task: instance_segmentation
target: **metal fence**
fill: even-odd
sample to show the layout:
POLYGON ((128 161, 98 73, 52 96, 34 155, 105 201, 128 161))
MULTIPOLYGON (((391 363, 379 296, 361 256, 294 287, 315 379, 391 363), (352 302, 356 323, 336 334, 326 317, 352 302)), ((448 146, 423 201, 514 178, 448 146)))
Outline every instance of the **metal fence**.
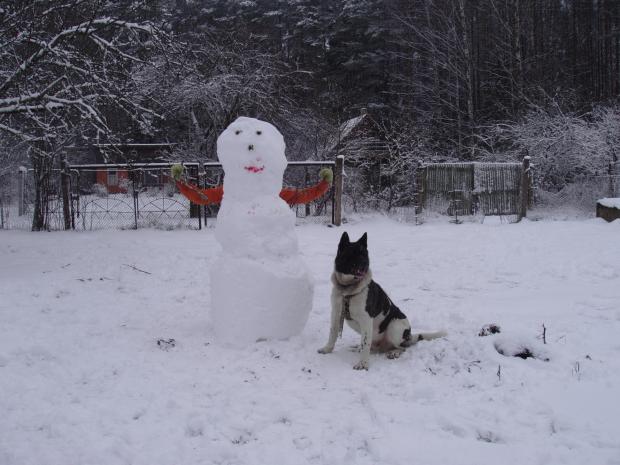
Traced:
MULTIPOLYGON (((171 163, 153 163, 149 164, 127 164, 71 165, 66 170, 69 208, 63 212, 62 170, 54 170, 50 184, 50 193, 44 203, 48 211, 46 229, 53 230, 66 229, 66 224, 77 230, 158 228, 163 229, 198 229, 214 223, 218 209, 217 205, 199 206, 192 203, 179 193, 170 175, 171 163)), ((32 170, 23 170, 0 177, 0 229, 30 229, 32 225, 35 188, 32 170)), ((312 203, 293 207, 299 222, 334 223, 336 195, 333 187, 326 195, 312 203)), ((336 168, 333 161, 315 162, 289 162, 284 175, 285 186, 304 187, 318 183, 318 172, 323 167, 336 168)), ((219 186, 223 181, 223 171, 219 163, 198 163, 184 163, 189 181, 201 187, 219 186)))
MULTIPOLYGON (((202 225, 199 215, 192 215, 191 203, 179 193, 169 174, 171 164, 161 163, 144 165, 111 164, 107 165, 74 165, 69 167, 71 178, 71 227, 80 230, 113 229, 136 229, 146 227, 165 229, 199 229, 202 225)), ((195 176, 199 168, 198 163, 187 163, 187 171, 195 176)))
POLYGON ((600 175, 582 175, 575 178, 561 190, 552 192, 539 189, 536 190, 536 206, 543 210, 571 210, 584 215, 594 216, 597 200, 608 197, 620 197, 620 174, 602 174, 600 175))

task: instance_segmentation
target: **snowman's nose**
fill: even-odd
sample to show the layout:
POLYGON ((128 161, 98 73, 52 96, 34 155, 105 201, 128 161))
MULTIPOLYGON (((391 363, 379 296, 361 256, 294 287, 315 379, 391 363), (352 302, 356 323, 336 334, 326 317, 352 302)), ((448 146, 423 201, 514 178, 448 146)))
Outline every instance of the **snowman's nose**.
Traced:
POLYGON ((254 145, 252 144, 251 144, 248 146, 248 150, 251 151, 255 150, 254 149, 254 145))

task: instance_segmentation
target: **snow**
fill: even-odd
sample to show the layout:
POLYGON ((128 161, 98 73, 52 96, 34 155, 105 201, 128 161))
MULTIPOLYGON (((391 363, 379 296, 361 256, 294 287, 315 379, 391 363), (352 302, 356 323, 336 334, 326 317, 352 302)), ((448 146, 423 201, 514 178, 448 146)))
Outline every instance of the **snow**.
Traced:
POLYGON ((215 333, 219 341, 234 344, 253 342, 265 338, 286 338, 297 334, 303 329, 312 307, 313 283, 309 270, 299 255, 294 213, 279 195, 287 163, 283 136, 272 124, 251 118, 239 117, 222 133, 217 142, 218 157, 224 169, 224 195, 218 215, 215 235, 222 248, 222 252, 211 270, 211 307, 215 333), (247 322, 244 326, 237 323, 243 320, 247 322))
POLYGON ((605 207, 609 208, 613 208, 620 209, 620 198, 604 198, 598 200, 597 203, 605 207))
POLYGON ((215 342, 209 307, 209 272, 219 255, 213 229, 168 231, 151 230, 36 233, 0 230, 0 463, 9 465, 124 464, 382 464, 618 464, 620 460, 620 339, 620 244, 617 240, 620 224, 599 220, 455 225, 431 222, 417 226, 371 217, 336 228, 308 224, 297 228, 301 253, 316 281, 313 309, 304 331, 290 339, 223 347, 215 342), (321 355, 315 351, 325 343, 329 327, 329 279, 338 240, 343 230, 356 237, 367 231, 374 277, 409 317, 415 330, 448 330, 448 338, 417 344, 395 361, 375 353, 368 373, 351 370, 358 356, 348 348, 360 338, 347 327, 333 354, 321 355), (495 346, 507 349, 528 346, 543 357, 524 359, 499 354, 495 346), (480 328, 493 322, 502 328, 500 333, 479 338, 480 328), (546 345, 542 340, 543 323, 546 329, 546 345))

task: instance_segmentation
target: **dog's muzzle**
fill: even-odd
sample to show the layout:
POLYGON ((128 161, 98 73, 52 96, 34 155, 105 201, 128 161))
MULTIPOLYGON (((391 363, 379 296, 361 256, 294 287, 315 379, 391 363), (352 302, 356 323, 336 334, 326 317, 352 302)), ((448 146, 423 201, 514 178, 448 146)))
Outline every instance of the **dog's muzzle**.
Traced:
POLYGON ((336 279, 340 285, 344 286, 348 286, 359 283, 367 276, 368 270, 360 271, 353 274, 344 273, 340 272, 336 272, 336 279))

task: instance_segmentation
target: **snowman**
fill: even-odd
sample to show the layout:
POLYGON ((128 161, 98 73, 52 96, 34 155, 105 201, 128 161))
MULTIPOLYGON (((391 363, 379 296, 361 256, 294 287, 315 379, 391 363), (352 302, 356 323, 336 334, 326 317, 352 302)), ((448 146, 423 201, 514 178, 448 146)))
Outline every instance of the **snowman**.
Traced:
POLYGON ((217 153, 225 173, 221 206, 218 214, 215 235, 223 250, 210 270, 211 286, 211 315, 216 337, 222 342, 238 344, 273 338, 277 339, 288 338, 301 332, 307 320, 312 306, 313 284, 309 271, 299 254, 294 213, 280 195, 286 163, 284 138, 272 124, 252 118, 239 117, 221 134, 217 142, 217 153))

